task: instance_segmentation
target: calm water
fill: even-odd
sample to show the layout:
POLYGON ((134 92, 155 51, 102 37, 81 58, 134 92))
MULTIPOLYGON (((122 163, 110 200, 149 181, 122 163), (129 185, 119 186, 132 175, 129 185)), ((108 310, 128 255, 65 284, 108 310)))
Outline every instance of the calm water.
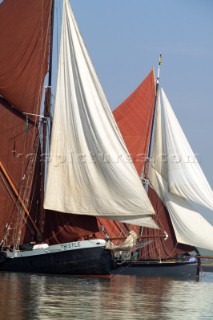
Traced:
POLYGON ((20 320, 53 319, 62 320, 66 319, 105 320, 116 320, 125 319, 144 320, 161 319, 165 320, 178 319, 213 319, 213 273, 205 273, 199 282, 193 281, 186 281, 158 278, 147 278, 128 276, 116 276, 110 280, 105 279, 85 278, 81 278, 66 276, 36 275, 32 274, 0 273, 0 281, 1 285, 0 296, 0 320, 6 320, 15 319, 20 320))

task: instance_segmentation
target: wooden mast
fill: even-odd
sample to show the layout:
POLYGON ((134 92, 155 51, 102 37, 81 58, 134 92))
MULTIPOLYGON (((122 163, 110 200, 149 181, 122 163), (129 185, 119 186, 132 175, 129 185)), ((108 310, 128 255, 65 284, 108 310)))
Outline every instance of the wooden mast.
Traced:
POLYGON ((144 177, 143 177, 145 184, 149 181, 150 164, 151 158, 152 149, 153 141, 154 127, 156 115, 156 107, 158 92, 159 86, 160 72, 160 68, 162 61, 162 55, 161 52, 159 56, 158 71, 156 83, 156 93, 154 109, 152 121, 151 127, 150 140, 149 146, 148 153, 144 168, 144 177))
MULTIPOLYGON (((43 124, 43 128, 42 137, 43 135, 42 154, 43 156, 41 160, 41 196, 40 201, 41 199, 40 210, 40 229, 43 231, 45 220, 45 210, 43 206, 44 199, 45 183, 45 177, 46 161, 47 143, 48 119, 50 119, 51 110, 51 97, 52 75, 52 61, 53 53, 52 55, 53 43, 54 21, 54 7, 55 3, 54 0, 52 0, 51 22, 51 28, 50 43, 49 68, 48 81, 48 85, 45 89, 45 94, 44 111, 43 124)), ((49 121, 50 125, 51 127, 51 123, 49 121)))

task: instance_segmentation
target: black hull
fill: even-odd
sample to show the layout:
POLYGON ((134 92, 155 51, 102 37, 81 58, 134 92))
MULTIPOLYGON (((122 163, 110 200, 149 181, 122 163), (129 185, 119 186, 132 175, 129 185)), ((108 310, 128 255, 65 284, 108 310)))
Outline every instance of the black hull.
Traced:
POLYGON ((103 247, 94 247, 92 248, 81 248, 81 249, 61 251, 52 253, 50 252, 44 254, 32 255, 22 257, 8 258, 6 252, 0 252, 0 271, 13 272, 47 273, 48 274, 66 274, 75 275, 96 276, 127 275, 153 277, 168 277, 190 279, 190 278, 195 279, 198 275, 198 268, 197 263, 183 262, 162 262, 126 261, 121 264, 116 265, 113 263, 111 251, 107 250, 103 247))
POLYGON ((202 265, 202 271, 207 272, 213 272, 213 265, 204 265, 206 264, 202 265))
POLYGON ((189 263, 191 262, 161 262, 163 263, 156 262, 128 261, 118 267, 115 271, 116 274, 123 275, 133 275, 137 276, 156 277, 167 277, 187 279, 195 279, 199 276, 199 272, 197 262, 189 263))
POLYGON ((111 252, 101 247, 96 248, 89 248, 78 250, 63 251, 54 253, 48 253, 40 255, 29 256, 27 257, 9 258, 5 256, 4 252, 1 252, 0 263, 0 271, 41 273, 56 274, 84 275, 109 275, 111 271, 112 267, 112 261, 111 252))

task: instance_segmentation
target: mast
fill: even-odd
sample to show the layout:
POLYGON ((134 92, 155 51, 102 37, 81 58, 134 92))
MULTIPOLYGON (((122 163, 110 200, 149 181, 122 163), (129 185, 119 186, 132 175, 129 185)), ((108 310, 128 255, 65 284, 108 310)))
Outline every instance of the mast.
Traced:
POLYGON ((156 115, 156 106, 158 93, 160 76, 160 67, 162 63, 162 54, 160 53, 159 57, 158 70, 156 82, 156 93, 154 109, 152 121, 151 127, 150 140, 148 152, 147 157, 144 168, 144 178, 143 176, 144 184, 145 184, 148 182, 149 178, 150 165, 152 149, 153 141, 154 127, 156 115))
POLYGON ((48 85, 45 89, 45 94, 44 111, 44 115, 42 119, 43 129, 43 133, 42 131, 43 136, 42 151, 41 172, 41 194, 40 213, 41 211, 40 220, 40 227, 41 231, 43 231, 45 219, 45 210, 43 207, 44 198, 45 184, 46 155, 47 141, 47 134, 48 120, 50 117, 51 97, 52 75, 52 63, 53 55, 52 51, 53 47, 53 43, 54 21, 54 8, 55 2, 56 1, 52 0, 51 19, 51 27, 50 40, 50 44, 49 51, 50 49, 49 60, 49 66, 48 81, 48 85))
POLYGON ((52 58, 53 54, 52 53, 53 43, 53 39, 54 23, 54 10, 55 0, 52 0, 52 4, 51 19, 51 28, 50 45, 50 52, 49 67, 49 71, 48 86, 51 87, 52 83, 52 58))

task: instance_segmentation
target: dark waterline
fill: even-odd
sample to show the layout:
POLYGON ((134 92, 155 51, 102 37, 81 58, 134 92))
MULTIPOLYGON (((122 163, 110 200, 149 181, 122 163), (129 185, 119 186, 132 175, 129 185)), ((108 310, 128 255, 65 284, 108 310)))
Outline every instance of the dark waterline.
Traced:
POLYGON ((85 278, 65 276, 27 274, 19 273, 0 273, 0 281, 1 285, 0 298, 0 320, 8 320, 12 319, 23 320, 31 319, 36 320, 56 319, 62 320, 66 319, 107 320, 129 320, 133 319, 137 320, 141 319, 145 320, 160 319, 166 320, 177 319, 213 319, 213 310, 212 306, 213 294, 213 273, 204 273, 200 281, 184 281, 162 278, 148 278, 129 276, 115 276, 111 280, 107 279, 85 278))

